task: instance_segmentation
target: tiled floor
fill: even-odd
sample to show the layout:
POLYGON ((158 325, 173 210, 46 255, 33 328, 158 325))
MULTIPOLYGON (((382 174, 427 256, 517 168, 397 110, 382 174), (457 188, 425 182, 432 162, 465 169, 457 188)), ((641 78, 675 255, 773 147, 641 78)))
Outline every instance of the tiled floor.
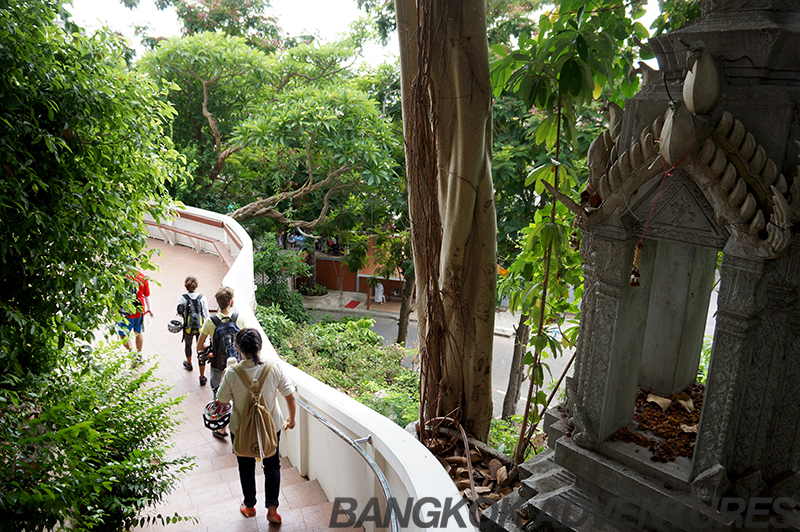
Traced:
MULTIPOLYGON (((213 398, 210 386, 199 387, 197 366, 191 373, 182 368, 184 357, 180 334, 170 334, 165 326, 174 317, 178 297, 185 292, 183 282, 187 274, 196 276, 199 283, 198 291, 211 300, 228 268, 217 256, 196 252, 189 247, 172 246, 151 238, 150 247, 161 250, 162 256, 156 258, 160 272, 147 272, 155 282, 151 282, 151 301, 154 313, 153 325, 145 333, 143 350, 146 358, 152 358, 159 362, 158 376, 176 385, 172 392, 174 396, 185 395, 181 428, 174 438, 173 456, 185 454, 196 457, 196 467, 187 474, 177 488, 154 512, 151 508, 148 514, 192 516, 197 520, 164 526, 149 526, 137 530, 144 532, 161 531, 251 532, 270 529, 263 503, 263 474, 257 466, 258 494, 258 514, 255 519, 246 519, 238 512, 242 496, 235 457, 231 452, 229 440, 217 440, 202 423, 202 409, 213 398)), ((283 457, 279 513, 283 519, 282 532, 327 531, 332 508, 318 482, 301 477, 287 459, 283 457)), ((331 531, 363 530, 336 528, 331 531)))

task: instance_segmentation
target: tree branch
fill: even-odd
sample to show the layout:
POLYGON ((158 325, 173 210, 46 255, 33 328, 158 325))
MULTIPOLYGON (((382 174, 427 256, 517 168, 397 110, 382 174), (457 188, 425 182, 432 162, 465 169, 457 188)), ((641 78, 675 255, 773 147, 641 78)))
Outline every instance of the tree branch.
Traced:
POLYGON ((295 77, 301 77, 310 82, 316 81, 325 77, 334 75, 344 70, 344 67, 336 69, 332 71, 327 71, 337 63, 332 60, 323 67, 321 72, 317 76, 313 76, 295 71, 287 74, 284 78, 275 88, 275 92, 278 93, 295 77))
POLYGON ((325 179, 316 183, 308 182, 296 190, 282 192, 265 199, 260 199, 236 210, 230 216, 241 222, 260 217, 267 217, 275 219, 281 223, 295 227, 312 228, 322 221, 329 208, 329 200, 334 191, 354 185, 356 183, 336 183, 337 179, 344 173, 357 168, 356 166, 344 166, 330 172, 325 179), (324 197, 323 215, 314 222, 296 221, 290 221, 279 211, 274 207, 286 199, 300 198, 329 186, 330 188, 324 197))
POLYGON ((549 193, 564 204, 568 209, 578 216, 581 216, 581 210, 578 204, 568 196, 562 193, 546 181, 542 180, 542 183, 549 193))

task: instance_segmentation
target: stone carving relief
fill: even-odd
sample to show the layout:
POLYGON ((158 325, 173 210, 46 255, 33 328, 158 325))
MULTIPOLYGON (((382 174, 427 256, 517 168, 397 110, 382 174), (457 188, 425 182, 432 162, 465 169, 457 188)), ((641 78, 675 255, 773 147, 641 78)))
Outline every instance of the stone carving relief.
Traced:
MULTIPOLYGON (((616 210, 623 216, 630 207, 629 202, 639 188, 652 179, 669 171, 683 168, 691 175, 714 210, 716 222, 741 243, 754 256, 766 259, 776 258, 788 248, 791 237, 790 227, 800 220, 800 179, 795 179, 790 190, 787 181, 751 133, 747 132, 743 124, 725 111, 710 136, 701 132, 695 114, 710 114, 718 102, 724 82, 724 72, 716 59, 707 52, 703 43, 698 42, 686 62, 689 69, 683 88, 685 102, 671 102, 664 115, 642 130, 638 138, 621 154, 617 154, 618 139, 608 130, 592 143, 587 157, 590 175, 581 197, 581 218, 589 228, 605 222, 616 210), (702 146, 698 153, 694 154, 696 146, 702 146)), ((684 225, 693 223, 691 211, 680 211, 680 204, 674 204, 674 217, 684 225)))
MULTIPOLYGON (((727 231, 720 229, 714 221, 714 213, 701 190, 688 173, 680 170, 663 186, 661 197, 653 212, 648 228, 648 237, 689 243, 693 245, 720 250, 724 247, 729 237, 727 231)), ((642 234, 645 222, 650 216, 651 204, 645 202, 633 209, 633 214, 637 221, 633 225, 635 234, 642 234)))

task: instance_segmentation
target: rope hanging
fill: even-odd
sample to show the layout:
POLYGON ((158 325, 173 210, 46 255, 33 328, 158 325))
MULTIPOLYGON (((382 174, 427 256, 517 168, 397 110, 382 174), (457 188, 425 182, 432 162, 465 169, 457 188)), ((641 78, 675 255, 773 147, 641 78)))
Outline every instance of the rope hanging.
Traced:
POLYGON ((655 197, 639 241, 636 245, 633 262, 633 266, 630 275, 629 286, 634 287, 640 286, 640 276, 639 269, 641 258, 641 253, 644 243, 644 238, 651 222, 656 204, 660 196, 666 178, 673 175, 673 171, 691 154, 695 145, 697 137, 697 124, 695 115, 691 114, 694 121, 694 133, 692 143, 687 151, 675 165, 668 169, 664 163, 663 155, 659 154, 659 158, 664 169, 664 174, 655 197))

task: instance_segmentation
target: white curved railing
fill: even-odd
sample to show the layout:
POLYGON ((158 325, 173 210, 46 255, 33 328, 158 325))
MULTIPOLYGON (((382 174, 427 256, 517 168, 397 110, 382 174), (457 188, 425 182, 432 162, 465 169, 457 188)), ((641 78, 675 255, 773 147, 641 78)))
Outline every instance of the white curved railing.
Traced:
MULTIPOLYGON (((403 530, 477 530, 470 522, 468 509, 463 505, 443 524, 442 510, 460 504, 461 495, 437 459, 413 436, 387 418, 287 363, 288 373, 297 386, 298 397, 342 432, 354 440, 370 436, 370 444, 362 444, 382 471, 400 510, 404 512, 409 499, 419 511, 419 519, 399 520, 403 530)), ((302 476, 317 480, 330 501, 340 498, 356 499, 355 515, 360 516, 374 498, 380 508, 380 516, 385 515, 386 505, 381 486, 366 461, 341 438, 302 409, 297 410, 297 428, 281 435, 281 454, 287 456, 302 476)), ((236 310, 266 337, 255 317, 255 291, 252 241, 244 229, 230 217, 187 206, 181 213, 187 214, 157 227, 152 219, 147 219, 149 236, 163 240, 170 227, 219 240, 236 260, 221 283, 233 288, 237 303, 247 301, 247 306, 236 304, 236 310)), ((191 246, 209 253, 218 254, 214 243, 174 233, 177 243, 191 246)), ((267 338, 263 348, 268 356, 279 357, 267 338)), ((363 525, 367 532, 384 528, 368 520, 363 525)), ((281 408, 286 412, 286 403, 281 399, 281 408)), ((349 503, 343 505, 344 510, 350 508, 349 503)), ((373 510, 366 516, 376 516, 373 510)))

